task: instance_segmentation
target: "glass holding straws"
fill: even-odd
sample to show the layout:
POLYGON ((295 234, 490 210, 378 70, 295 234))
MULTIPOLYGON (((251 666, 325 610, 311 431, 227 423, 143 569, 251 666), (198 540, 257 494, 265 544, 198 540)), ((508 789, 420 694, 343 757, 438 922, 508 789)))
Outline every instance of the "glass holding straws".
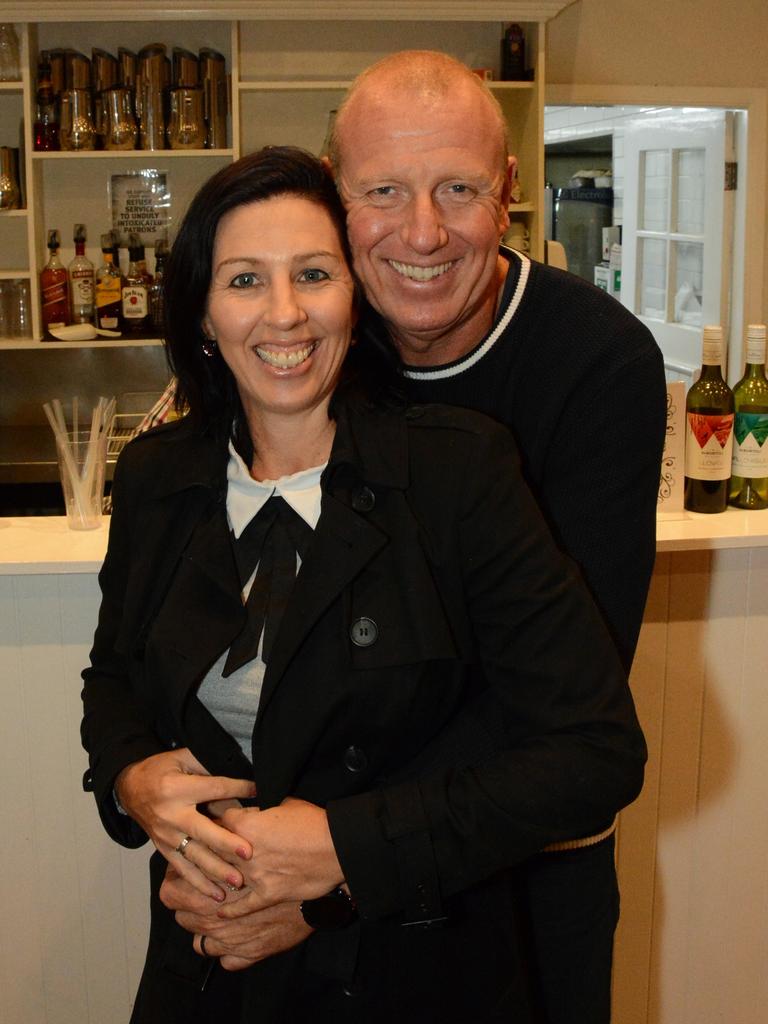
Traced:
POLYGON ((76 397, 72 401, 71 429, 68 428, 62 404, 57 398, 43 407, 55 436, 60 474, 65 503, 67 522, 70 529, 84 530, 97 528, 101 522, 108 437, 115 413, 115 399, 100 397, 90 410, 90 417, 86 416, 76 397))

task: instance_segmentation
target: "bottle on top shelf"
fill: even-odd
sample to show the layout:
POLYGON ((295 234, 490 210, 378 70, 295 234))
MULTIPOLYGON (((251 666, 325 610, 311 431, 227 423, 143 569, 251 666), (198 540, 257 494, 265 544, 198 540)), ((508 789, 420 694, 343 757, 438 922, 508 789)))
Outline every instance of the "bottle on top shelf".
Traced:
POLYGON ((68 266, 70 285, 71 309, 71 320, 72 324, 85 323, 94 323, 95 312, 94 307, 95 274, 93 263, 85 256, 86 230, 84 224, 75 224, 73 238, 75 245, 75 256, 68 266))
POLYGON ((101 247, 104 261, 97 271, 95 285, 96 325, 100 329, 119 330, 121 326, 122 296, 122 277, 119 269, 114 262, 114 240, 111 232, 101 235, 101 247))
POLYGON ((51 327, 64 326, 70 324, 70 306, 67 271, 59 256, 60 239, 58 230, 53 229, 48 232, 47 246, 50 254, 48 261, 41 272, 40 279, 42 306, 42 324, 44 332, 49 332, 51 327))
POLYGON ((527 76, 526 71, 525 46, 525 37, 522 27, 515 22, 507 28, 502 39, 501 50, 501 78, 506 81, 525 80, 527 76))
POLYGON ((733 457, 729 490, 729 503, 743 509, 768 509, 768 383, 765 372, 766 344, 766 324, 748 325, 745 374, 733 389, 735 411, 733 457))
POLYGON ((56 151, 60 149, 58 116, 52 82, 51 64, 46 60, 41 58, 37 71, 37 86, 35 116, 33 131, 33 143, 35 151, 56 151))
POLYGON ((703 333, 703 350, 701 375, 688 391, 686 402, 686 435, 684 507, 691 511, 703 513, 716 513, 725 511, 727 503, 733 440, 734 402, 733 394, 722 376, 723 342, 721 326, 705 326, 703 333))
POLYGON ((129 248, 129 268, 122 286, 122 307, 123 327, 126 332, 137 334, 147 332, 149 325, 148 289, 146 279, 141 269, 141 246, 131 244, 129 248))

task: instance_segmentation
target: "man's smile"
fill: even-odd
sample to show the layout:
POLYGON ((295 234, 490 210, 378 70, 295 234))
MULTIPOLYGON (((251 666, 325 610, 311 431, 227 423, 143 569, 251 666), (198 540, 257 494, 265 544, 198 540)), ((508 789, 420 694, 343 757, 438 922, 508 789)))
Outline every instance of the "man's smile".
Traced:
POLYGON ((456 260, 450 261, 427 267, 404 263, 391 259, 387 261, 392 268, 399 274, 415 281, 429 281, 447 272, 457 262, 456 260))

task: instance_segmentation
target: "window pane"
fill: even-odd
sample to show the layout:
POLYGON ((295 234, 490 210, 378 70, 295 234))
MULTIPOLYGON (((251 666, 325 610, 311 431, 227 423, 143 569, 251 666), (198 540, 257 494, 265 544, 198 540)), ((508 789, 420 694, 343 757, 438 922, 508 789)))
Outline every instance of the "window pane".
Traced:
POLYGON ((677 186, 676 223, 675 231, 685 234, 704 234, 705 190, 705 149, 677 150, 676 156, 677 186))
POLYGON ((703 243, 673 243, 671 252, 672 284, 675 293, 673 318, 675 322, 693 326, 702 326, 702 310, 701 306, 703 273, 703 243))
POLYGON ((662 320, 666 320, 666 293, 667 271, 666 262, 667 244, 664 240, 641 238, 638 242, 639 292, 639 313, 645 317, 662 320))
POLYGON ((642 174, 642 199, 640 228, 649 231, 668 231, 670 171, 670 153, 666 150, 648 150, 643 153, 642 174))

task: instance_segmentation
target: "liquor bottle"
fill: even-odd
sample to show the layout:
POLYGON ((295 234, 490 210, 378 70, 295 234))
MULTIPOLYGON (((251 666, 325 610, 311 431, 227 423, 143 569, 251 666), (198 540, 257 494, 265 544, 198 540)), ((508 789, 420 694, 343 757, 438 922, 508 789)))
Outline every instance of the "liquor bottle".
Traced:
POLYGON ((54 94, 51 79, 51 66, 44 54, 37 68, 37 85, 35 119, 33 128, 34 146, 35 151, 56 151, 60 150, 59 133, 59 125, 54 94))
POLYGON ((733 457, 729 490, 729 503, 743 509, 768 509, 768 381, 765 374, 766 342, 766 324, 754 324, 747 327, 747 345, 745 373, 734 389, 735 416, 733 457))
POLYGON ((165 325, 164 318, 165 314, 164 291, 164 268, 168 253, 166 239, 158 239, 155 248, 155 268, 154 279, 149 291, 150 320, 153 331, 160 337, 164 336, 165 325))
POLYGON ((70 320, 68 285, 68 276, 67 271, 59 256, 60 239, 58 230, 53 229, 48 232, 47 246, 50 253, 49 259, 41 272, 40 279, 42 302, 42 323, 44 331, 49 331, 50 327, 68 325, 70 320))
POLYGON ((128 272, 122 286, 122 312, 124 329, 131 333, 141 333, 146 331, 149 326, 148 291, 146 282, 140 268, 140 247, 131 245, 129 249, 129 265, 128 272))
POLYGON ((71 320, 73 324, 94 322, 94 291, 95 277, 93 264, 85 255, 86 232, 84 224, 75 224, 73 238, 75 245, 75 256, 68 266, 68 270, 70 282, 71 320))
POLYGON ((684 507, 690 511, 706 513, 724 512, 726 508, 730 473, 733 438, 734 404, 733 394, 723 379, 721 369, 723 352, 722 329, 718 326, 704 326, 702 368, 700 378, 688 391, 686 402, 686 437, 684 507))
POLYGON ((153 276, 148 270, 146 262, 145 246, 141 241, 140 236, 134 234, 129 235, 129 244, 137 250, 137 258, 136 262, 138 271, 142 275, 148 290, 153 283, 153 276))
POLYGON ((109 330, 119 330, 121 318, 122 296, 122 278, 119 268, 114 265, 113 238, 111 232, 101 235, 101 247, 104 261, 97 272, 95 287, 96 327, 109 330))
POLYGON ((523 31, 519 24, 515 23, 508 27, 504 35, 501 46, 501 75, 503 81, 526 80, 525 53, 525 39, 523 31))

